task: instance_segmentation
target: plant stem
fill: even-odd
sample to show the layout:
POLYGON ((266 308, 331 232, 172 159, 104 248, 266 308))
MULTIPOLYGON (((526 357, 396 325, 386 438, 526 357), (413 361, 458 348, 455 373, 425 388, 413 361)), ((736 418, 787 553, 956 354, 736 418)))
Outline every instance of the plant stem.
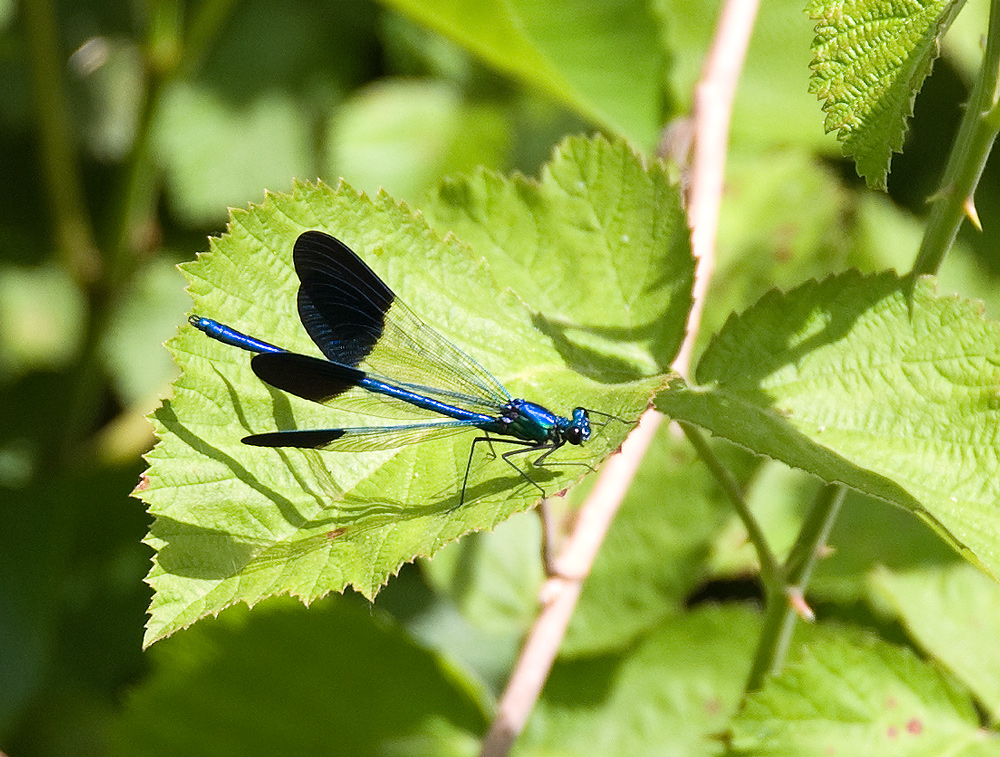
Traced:
POLYGON ((545 597, 542 609, 528 633, 514 670, 498 704, 496 716, 482 744, 480 757, 502 757, 507 754, 522 731, 544 685, 575 608, 585 580, 605 538, 607 531, 662 420, 662 416, 654 410, 647 410, 620 450, 604 464, 595 486, 578 512, 575 526, 563 545, 553 575, 547 580, 540 594, 545 597))
POLYGON ((116 196, 102 246, 106 250, 103 276, 89 289, 89 315, 65 419, 64 431, 58 441, 57 459, 66 460, 72 455, 78 455, 84 438, 90 433, 96 420, 103 384, 101 346, 113 316, 115 306, 138 262, 130 253, 133 248, 128 237, 142 206, 147 209, 152 202, 152 191, 148 185, 150 174, 148 149, 156 103, 159 97, 161 78, 152 75, 147 83, 147 89, 132 147, 116 190, 116 196))
POLYGON ((206 0, 191 10, 193 16, 186 33, 183 59, 179 61, 177 73, 182 76, 189 75, 200 65, 215 39, 223 28, 238 0, 206 0))
POLYGON ((838 484, 827 484, 821 489, 802 526, 785 565, 779 572, 780 580, 770 584, 765 581, 767 607, 760 640, 746 688, 747 693, 758 690, 768 674, 775 672, 783 665, 799 613, 791 601, 793 597, 802 595, 838 514, 846 494, 846 487, 838 484))
POLYGON ((1000 0, 991 0, 989 27, 985 56, 946 166, 941 186, 935 196, 929 222, 912 270, 913 275, 932 274, 937 272, 945 256, 952 246, 964 217, 971 217, 978 228, 978 220, 974 208, 974 193, 1000 127, 1000 109, 998 105, 1000 81, 1000 0))
MULTIPOLYGON (((101 347, 117 303, 140 262, 135 255, 131 231, 145 220, 156 200, 149 146, 164 86, 182 70, 189 71, 196 65, 184 56, 181 4, 175 0, 159 0, 150 4, 146 46, 146 87, 133 144, 119 177, 111 210, 101 233, 102 266, 92 265, 85 269, 93 273, 86 281, 85 293, 88 304, 88 317, 64 417, 64 431, 53 439, 54 449, 45 451, 61 462, 81 456, 82 442, 94 428, 103 390, 101 347)), ((94 234, 82 201, 83 191, 68 128, 69 116, 59 106, 64 99, 58 81, 59 68, 55 48, 55 22, 50 0, 25 3, 25 13, 33 19, 32 48, 37 59, 35 85, 38 95, 46 171, 61 246, 67 259, 78 260, 84 250, 97 250, 94 234)), ((199 59, 233 4, 230 0, 216 0, 202 6, 197 27, 199 59)))
POLYGON ((32 75, 44 185, 53 216, 57 250, 65 269, 82 289, 100 275, 101 263, 85 203, 80 169, 76 157, 70 125, 71 120, 62 81, 62 66, 52 0, 33 0, 22 5, 32 75))
POLYGON ((719 460, 699 429, 688 422, 678 421, 679 425, 729 499, 747 531, 748 537, 757 552, 763 583, 767 586, 777 586, 781 580, 781 569, 767 541, 766 537, 746 502, 736 480, 719 460))
MULTIPOLYGON (((71 120, 63 88, 54 9, 51 0, 37 0, 23 5, 36 106, 44 183, 53 215, 57 252, 64 268, 80 289, 89 306, 78 366, 72 373, 74 380, 64 416, 64 428, 52 437, 52 448, 44 450, 41 458, 64 464, 80 436, 80 431, 95 411, 99 373, 90 363, 90 352, 96 352, 94 332, 108 268, 98 250, 91 221, 86 208, 80 169, 70 127, 71 120)), ((50 472, 52 465, 38 465, 37 470, 50 472)))

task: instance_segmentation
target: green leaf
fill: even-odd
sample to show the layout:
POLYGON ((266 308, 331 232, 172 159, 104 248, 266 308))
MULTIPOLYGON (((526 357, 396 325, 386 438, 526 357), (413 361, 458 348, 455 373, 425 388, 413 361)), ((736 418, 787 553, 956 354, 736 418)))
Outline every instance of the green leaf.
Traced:
POLYGON ((634 0, 566 0, 557 7, 528 0, 464 0, 384 0, 389 5, 458 42, 496 68, 545 91, 609 131, 623 135, 642 147, 652 147, 657 141, 660 122, 659 108, 663 57, 657 46, 656 24, 647 3, 634 0))
POLYGON ((191 226, 215 225, 225 218, 225 208, 238 205, 260 196, 262 186, 288 187, 294 176, 313 174, 308 121, 304 121, 299 105, 286 93, 272 93, 236 107, 227 103, 210 89, 187 82, 174 82, 164 90, 155 135, 155 144, 164 165, 167 192, 173 212, 191 226))
POLYGON ((817 283, 812 281, 786 294, 773 292, 740 317, 734 315, 708 348, 697 369, 698 388, 676 381, 656 399, 658 408, 674 417, 689 420, 750 449, 812 473, 829 482, 839 482, 918 513, 995 574, 1000 574, 1000 482, 996 475, 1000 463, 996 432, 1000 403, 1000 331, 995 323, 985 320, 976 304, 953 297, 937 297, 930 280, 922 279, 911 287, 890 273, 868 278, 851 272, 817 283))
POLYGON ((471 682, 368 608, 339 598, 322 602, 309 611, 286 599, 269 600, 253 613, 235 607, 188 633, 176 636, 152 650, 152 674, 132 690, 120 718, 114 720, 111 737, 114 755, 165 755, 183 753, 226 755, 259 753, 282 754, 314 754, 471 755, 486 724, 485 702, 471 682))
POLYGON ((718 737, 738 705, 750 666, 752 646, 759 631, 759 616, 743 608, 705 607, 665 620, 656 630, 625 653, 571 661, 557 660, 542 695, 513 753, 519 757, 551 755, 683 755, 687 757, 721 754, 724 746, 718 737))
POLYGON ((421 197, 443 176, 477 166, 502 164, 510 138, 504 112, 496 105, 463 102, 461 90, 442 81, 398 78, 385 79, 356 93, 341 106, 328 124, 329 173, 342 176, 359 189, 375 191, 379 186, 396 197, 409 200, 421 197))
POLYGON ((555 341, 563 360, 583 374, 629 380, 668 370, 683 337, 693 281, 689 234, 677 191, 657 165, 648 166, 621 142, 610 143, 603 140, 568 139, 557 150, 551 162, 543 167, 539 183, 518 175, 508 179, 489 171, 447 180, 423 209, 428 222, 442 235, 451 232, 469 244, 497 270, 504 270, 503 285, 510 288, 535 312, 534 325, 555 341))
POLYGON ((907 118, 912 115, 913 102, 937 55, 941 38, 962 5, 964 0, 939 0, 905 3, 894 0, 815 0, 807 7, 811 17, 817 21, 810 90, 824 102, 825 130, 837 132, 845 153, 856 160, 858 173, 865 178, 870 187, 885 189, 891 152, 902 150, 907 118))
POLYGON ((996 641, 1000 636, 1000 585, 968 564, 958 564, 950 567, 936 567, 899 573, 886 570, 879 571, 873 579, 876 587, 893 608, 899 619, 927 654, 945 665, 977 695, 994 723, 1000 716, 1000 655, 996 641))
POLYGON ((936 670, 909 651, 870 637, 853 641, 839 637, 814 642, 799 649, 783 673, 769 680, 761 691, 751 695, 734 722, 733 745, 735 754, 776 755, 787 757, 838 754, 879 757, 996 754, 995 749, 985 748, 984 737, 971 704, 936 670))
MULTIPOLYGON (((635 174, 666 182, 658 165, 645 169, 626 146, 597 140, 569 140, 557 154, 552 165, 594 168, 597 185, 552 186, 551 174, 540 183, 495 181, 533 190, 553 221, 545 246, 512 221, 524 217, 532 194, 509 194, 488 214, 497 237, 505 240, 510 255, 437 235, 416 215, 384 194, 370 200, 347 187, 297 185, 292 195, 271 195, 263 205, 235 213, 227 234, 212 243, 210 253, 185 268, 196 311, 293 351, 318 354, 298 321, 291 251, 294 240, 304 229, 319 228, 335 233, 362 255, 416 313, 493 372, 512 392, 565 412, 580 404, 626 420, 603 423, 585 446, 561 449, 552 460, 595 465, 616 449, 662 378, 618 369, 630 359, 649 367, 659 364, 642 346, 654 344, 664 358, 679 347, 693 267, 687 245, 658 246, 666 227, 679 239, 688 233, 676 194, 652 195, 635 174), (628 207, 629 235, 618 224, 583 226, 586 204, 614 193, 598 181, 614 183, 617 210, 628 207), (578 286, 573 301, 551 309, 536 287, 520 292, 535 270, 543 271, 549 289, 578 286), (680 271, 687 290, 655 269, 661 262, 667 271, 680 271), (661 323, 654 305, 674 315, 680 321, 661 323), (598 335, 581 347, 577 332, 598 335), (596 276, 588 290, 583 272, 596 276)), ((148 580, 155 589, 146 643, 240 600, 250 604, 273 594, 290 593, 307 601, 351 585, 370 598, 404 562, 432 553, 467 532, 489 528, 538 501, 538 490, 488 454, 474 459, 463 508, 456 510, 472 432, 396 450, 358 454, 247 447, 238 440, 248 432, 379 424, 379 420, 312 403, 267 388, 250 370, 248 353, 218 343, 189 327, 170 343, 183 372, 170 399, 152 416, 160 441, 149 457, 150 469, 138 494, 157 518, 147 541, 158 551, 148 580)), ((582 478, 582 466, 552 466, 530 472, 548 493, 560 491, 582 478)), ((589 210, 595 225, 608 210, 595 204, 589 210)))

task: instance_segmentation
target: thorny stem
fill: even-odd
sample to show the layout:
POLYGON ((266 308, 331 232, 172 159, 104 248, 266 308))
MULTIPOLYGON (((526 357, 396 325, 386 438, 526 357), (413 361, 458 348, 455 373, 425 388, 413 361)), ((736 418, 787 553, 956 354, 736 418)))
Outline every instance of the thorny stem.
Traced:
POLYGON ((836 484, 828 484, 821 489, 802 526, 786 563, 778 573, 776 581, 768 581, 762 570, 767 606, 760 641, 748 680, 747 691, 751 692, 759 689, 767 675, 778 670, 783 664, 797 619, 802 613, 797 606, 825 544, 846 494, 846 487, 836 484))
MULTIPOLYGON (((953 244, 963 220, 968 217, 979 227, 978 217, 974 206, 974 193, 1000 128, 1000 0, 991 0, 989 26, 985 56, 947 162, 941 186, 934 197, 930 219, 911 273, 918 275, 936 273, 953 244)), ((962 4, 954 4, 955 13, 962 4)))
POLYGON ((745 500, 737 482, 730 473, 718 459, 702 433, 698 428, 686 422, 678 421, 679 425, 698 454, 721 487, 733 506, 747 531, 748 537, 757 553, 760 564, 762 582, 766 585, 777 586, 781 580, 781 569, 764 533, 745 500))

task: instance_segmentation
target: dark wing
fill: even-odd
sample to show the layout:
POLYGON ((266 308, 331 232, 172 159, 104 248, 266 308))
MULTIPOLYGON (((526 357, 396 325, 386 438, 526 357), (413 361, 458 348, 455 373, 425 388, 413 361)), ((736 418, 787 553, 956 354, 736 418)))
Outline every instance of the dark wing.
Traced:
POLYGON ((300 397, 322 403, 339 396, 356 386, 365 375, 363 371, 340 364, 313 357, 290 352, 256 354, 251 360, 251 367, 257 377, 271 386, 300 397))
POLYGON ((495 410, 510 400, 510 395, 499 381, 474 360, 420 320, 354 252, 334 237, 319 231, 307 231, 300 235, 294 246, 293 257, 300 284, 298 303, 300 317, 309 335, 327 358, 345 366, 367 368, 380 380, 475 411, 495 410))
POLYGON ((294 245, 293 258, 300 285, 298 296, 299 316, 308 334, 329 360, 356 368, 370 353, 383 334, 385 318, 395 299, 394 293, 354 252, 336 238, 319 231, 306 231, 299 236, 294 245))
POLYGON ((252 435, 243 438, 242 442, 251 446, 272 447, 292 447, 333 451, 364 452, 394 449, 436 438, 443 438, 475 427, 467 421, 436 421, 395 426, 375 427, 360 427, 341 429, 289 430, 252 435))

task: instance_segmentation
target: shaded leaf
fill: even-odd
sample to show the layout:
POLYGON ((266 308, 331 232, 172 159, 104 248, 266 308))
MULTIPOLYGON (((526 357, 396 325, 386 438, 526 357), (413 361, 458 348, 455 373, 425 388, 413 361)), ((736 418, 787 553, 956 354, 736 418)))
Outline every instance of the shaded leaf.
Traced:
POLYGON ((807 10, 817 22, 810 88, 823 102, 825 130, 837 132, 845 153, 855 159, 858 172, 871 187, 884 189, 891 153, 902 151, 907 118, 912 115, 913 102, 938 53, 940 39, 962 4, 962 0, 814 0, 807 10))
POLYGON ((328 173, 342 176, 354 186, 367 191, 381 187, 396 197, 408 200, 419 198, 443 176, 477 166, 501 164, 509 147, 510 135, 503 110, 497 105, 465 103, 459 89, 441 81, 399 78, 381 81, 356 93, 337 110, 328 127, 327 156, 328 173))
POLYGON ((389 0, 385 2, 454 40, 499 69, 541 89, 606 129, 623 135, 644 148, 653 146, 657 140, 660 114, 658 107, 663 57, 656 44, 655 21, 646 3, 633 0, 568 0, 557 8, 528 0, 457 2, 438 0, 389 0))
POLYGON ((683 755, 687 757, 721 754, 724 747, 719 735, 738 706, 749 669, 760 622, 756 614, 743 608, 704 607, 666 620, 641 641, 623 654, 556 662, 540 700, 514 750, 519 757, 534 755, 683 755))
POLYGON ((996 642, 1000 635, 1000 586, 969 564, 952 565, 905 572, 880 571, 873 579, 876 589, 895 611, 901 621, 924 651, 946 666, 978 696, 994 722, 1000 715, 1000 656, 996 642))
POLYGON ((152 658, 153 673, 134 690, 112 729, 113 754, 121 756, 188 753, 230 755, 254 753, 319 754, 472 755, 485 724, 484 702, 469 681, 369 609, 338 598, 308 611, 287 600, 270 600, 250 616, 245 608, 232 608, 217 619, 157 646, 152 658))
POLYGON ((892 755, 919 756, 995 754, 986 742, 971 705, 941 674, 907 649, 894 647, 874 638, 853 640, 841 636, 814 642, 799 649, 783 673, 767 681, 762 690, 751 695, 734 722, 733 745, 735 754, 797 756, 835 754, 881 757, 892 755))

